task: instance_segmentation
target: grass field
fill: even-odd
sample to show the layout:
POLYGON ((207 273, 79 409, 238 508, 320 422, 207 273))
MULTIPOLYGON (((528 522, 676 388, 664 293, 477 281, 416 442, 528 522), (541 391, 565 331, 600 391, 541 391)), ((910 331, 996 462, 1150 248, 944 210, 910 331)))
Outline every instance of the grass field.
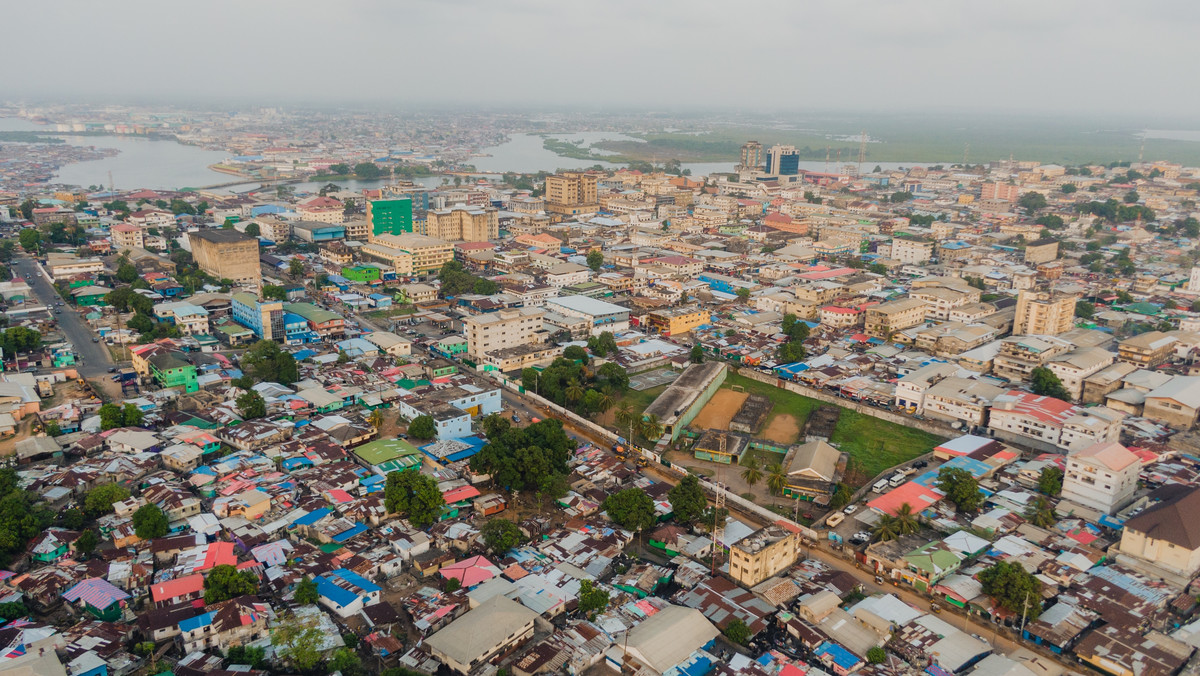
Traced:
MULTIPOLYGON (((928 452, 942 439, 938 436, 913 428, 903 426, 843 408, 831 441, 850 454, 853 471, 848 472, 847 481, 855 488, 888 468, 928 452)), ((760 394, 769 398, 779 410, 791 413, 802 429, 809 414, 821 405, 819 401, 730 372, 724 386, 741 385, 747 392, 760 394)))

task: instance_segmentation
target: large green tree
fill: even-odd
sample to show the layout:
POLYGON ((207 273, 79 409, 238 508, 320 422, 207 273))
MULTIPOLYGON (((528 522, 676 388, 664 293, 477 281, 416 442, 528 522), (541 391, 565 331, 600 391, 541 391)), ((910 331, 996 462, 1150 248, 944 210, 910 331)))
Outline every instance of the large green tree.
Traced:
POLYGON ((610 600, 610 593, 606 590, 599 587, 591 580, 586 579, 581 581, 578 596, 578 611, 590 620, 594 620, 596 616, 606 609, 610 600))
POLYGON ((1025 570, 1019 562, 1011 562, 1002 560, 982 571, 976 577, 980 582, 984 593, 994 598, 1001 607, 1024 617, 1026 621, 1035 619, 1042 610, 1041 583, 1039 579, 1025 570))
POLYGON ((1072 399, 1071 394, 1062 383, 1059 377, 1051 370, 1042 366, 1033 369, 1030 374, 1031 390, 1038 395, 1052 397, 1069 403, 1072 399))
POLYGON ((262 340, 253 344, 242 356, 240 360, 243 370, 260 382, 275 382, 286 385, 296 382, 299 378, 298 369, 295 359, 291 354, 281 349, 280 345, 271 340, 262 340))
POLYGON ((441 514, 441 510, 445 502, 442 494, 437 487, 437 483, 433 478, 414 471, 393 471, 388 474, 385 489, 385 506, 388 512, 401 514, 415 527, 424 528, 434 523, 441 514))
POLYGON ((239 412, 245 420, 250 420, 266 417, 266 406, 264 398, 256 390, 248 390, 237 397, 235 402, 239 412))
POLYGON ((325 636, 315 622, 308 617, 301 619, 292 614, 287 614, 277 620, 272 629, 271 642, 280 658, 302 672, 311 672, 324 660, 324 653, 317 648, 324 642, 325 636))
POLYGON ((132 520, 134 527, 135 533, 141 540, 148 540, 166 535, 169 529, 169 524, 166 514, 157 506, 153 504, 145 504, 134 513, 132 520))
POLYGON ((966 470, 959 468, 942 468, 939 472, 937 480, 937 487, 944 494, 947 501, 955 505, 959 512, 975 512, 982 504, 984 496, 980 493, 977 480, 966 470))
POLYGON ((604 262, 604 258, 603 253, 597 250, 592 250, 587 254, 586 259, 588 267, 592 269, 594 272, 599 271, 604 262))
POLYGON ((1056 496, 1061 493, 1063 486, 1063 478, 1064 474, 1062 470, 1055 466, 1049 466, 1042 469, 1039 476, 1038 487, 1039 492, 1049 496, 1056 496))
POLYGON ((512 426, 509 421, 501 416, 493 414, 483 419, 483 426, 488 443, 469 462, 474 471, 491 475, 496 485, 510 490, 544 491, 546 477, 553 475, 564 476, 568 474, 567 462, 575 447, 559 420, 547 419, 523 428, 512 426))
POLYGON ((654 502, 646 492, 640 488, 630 487, 609 495, 604 500, 602 507, 612 521, 627 530, 637 532, 650 527, 656 522, 656 516, 654 502))
POLYGON ((702 515, 707 505, 707 501, 696 476, 688 474, 668 492, 668 499, 672 507, 674 518, 681 523, 691 523, 702 515))
POLYGON ((259 580, 255 574, 248 570, 239 571, 234 565, 221 564, 214 567, 208 572, 204 582, 205 591, 204 595, 205 603, 209 605, 244 595, 252 595, 257 593, 259 580))
POLYGON ((498 555, 503 555, 521 543, 524 536, 519 527, 512 521, 500 518, 493 518, 484 524, 480 531, 483 539, 489 550, 498 555))
POLYGON ((417 439, 423 440, 434 439, 437 435, 437 431, 435 422, 431 416, 427 415, 420 415, 413 419, 409 424, 406 432, 411 436, 417 439))
POLYGON ((130 494, 126 488, 114 483, 100 484, 87 493, 84 503, 85 509, 96 516, 111 512, 113 503, 125 500, 130 494))

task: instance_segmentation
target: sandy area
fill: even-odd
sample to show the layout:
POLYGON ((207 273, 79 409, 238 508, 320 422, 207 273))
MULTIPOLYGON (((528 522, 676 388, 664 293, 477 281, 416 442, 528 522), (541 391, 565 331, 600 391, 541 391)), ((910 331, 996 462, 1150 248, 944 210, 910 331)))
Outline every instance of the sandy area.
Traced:
POLYGON ((719 389, 694 420, 692 424, 701 429, 710 429, 727 430, 730 422, 748 397, 748 393, 724 389, 719 389))
POLYGON ((793 444, 798 440, 800 432, 799 426, 794 416, 784 413, 780 413, 774 417, 766 428, 761 434, 762 438, 784 444, 793 444))

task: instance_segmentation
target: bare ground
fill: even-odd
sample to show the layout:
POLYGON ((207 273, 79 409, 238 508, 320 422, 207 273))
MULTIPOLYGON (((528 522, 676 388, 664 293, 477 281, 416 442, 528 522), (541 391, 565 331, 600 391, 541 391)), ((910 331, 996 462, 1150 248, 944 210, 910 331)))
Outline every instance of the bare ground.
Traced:
POLYGON ((693 424, 702 429, 710 429, 727 430, 730 422, 736 414, 749 395, 745 392, 736 392, 725 388, 717 391, 713 397, 694 419, 693 424))

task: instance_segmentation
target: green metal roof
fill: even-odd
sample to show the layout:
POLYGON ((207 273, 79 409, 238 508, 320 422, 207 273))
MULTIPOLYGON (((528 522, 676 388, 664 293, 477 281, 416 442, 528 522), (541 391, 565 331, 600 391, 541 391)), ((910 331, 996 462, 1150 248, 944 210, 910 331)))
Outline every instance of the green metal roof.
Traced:
POLYGON ((371 465, 378 465, 407 456, 419 455, 420 451, 415 447, 403 439, 379 439, 355 448, 353 452, 358 456, 371 465))

